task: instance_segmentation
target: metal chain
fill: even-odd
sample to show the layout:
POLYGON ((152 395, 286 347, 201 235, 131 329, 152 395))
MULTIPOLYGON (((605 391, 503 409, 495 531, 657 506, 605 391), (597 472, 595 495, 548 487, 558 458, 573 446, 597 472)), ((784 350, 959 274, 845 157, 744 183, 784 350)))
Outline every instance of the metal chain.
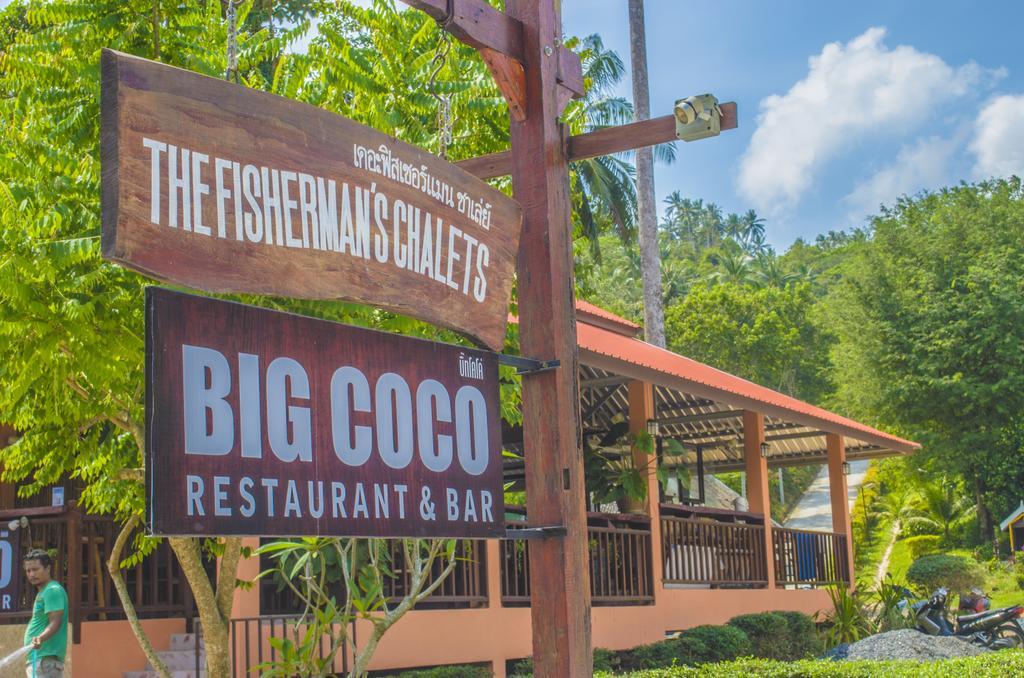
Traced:
POLYGON ((238 69, 237 23, 236 20, 236 0, 228 0, 226 13, 227 23, 226 59, 227 65, 225 75, 226 80, 232 80, 237 83, 239 82, 238 69))
POLYGON ((437 85, 437 77, 445 65, 451 49, 451 38, 447 31, 442 29, 441 38, 438 43, 431 65, 432 70, 428 86, 428 92, 438 103, 437 118, 438 138, 438 155, 443 158, 447 158, 447 149, 452 144, 454 121, 451 115, 451 93, 439 93, 437 85))

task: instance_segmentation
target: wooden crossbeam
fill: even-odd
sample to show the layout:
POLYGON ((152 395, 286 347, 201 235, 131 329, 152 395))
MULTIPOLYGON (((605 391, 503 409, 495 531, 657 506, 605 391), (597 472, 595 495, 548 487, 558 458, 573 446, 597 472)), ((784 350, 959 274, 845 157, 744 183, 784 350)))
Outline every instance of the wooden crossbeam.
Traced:
POLYGON ((737 418, 742 417, 743 410, 724 410, 718 411, 671 417, 664 417, 656 419, 659 425, 676 425, 708 421, 727 418, 737 418))
POLYGON ((592 379, 584 379, 580 381, 580 388, 600 388, 608 385, 625 383, 629 378, 616 375, 610 375, 612 376, 600 377, 596 377, 592 379))
POLYGON ((590 404, 582 411, 581 418, 584 422, 590 421, 591 417, 613 396, 622 388, 623 384, 622 382, 615 384, 611 384, 604 393, 596 397, 594 401, 590 404))
MULTIPOLYGON (((493 74, 500 60, 497 55, 501 55, 515 61, 521 68, 523 61, 522 23, 510 16, 492 7, 482 0, 401 0, 406 4, 425 13, 440 23, 447 32, 462 42, 481 50, 487 50, 490 54, 484 56, 493 74), (447 16, 451 4, 451 17, 447 16)), ((581 61, 577 54, 559 44, 557 80, 573 97, 581 97, 585 94, 581 61)), ((503 81, 497 77, 498 83, 513 109, 513 113, 518 114, 517 109, 521 109, 522 101, 506 92, 506 85, 511 83, 512 91, 520 87, 520 77, 510 80, 506 77, 503 81)), ((498 67, 498 73, 515 72, 506 63, 498 67)))
MULTIPOLYGON (((571 136, 569 140, 569 161, 579 160, 626 151, 676 140, 674 116, 668 115, 645 121, 607 128, 579 135, 571 136)), ((511 174, 511 152, 504 151, 457 162, 458 166, 482 179, 491 179, 511 174)), ((721 126, 722 131, 738 128, 737 106, 735 102, 727 102, 720 105, 722 113, 721 126)))

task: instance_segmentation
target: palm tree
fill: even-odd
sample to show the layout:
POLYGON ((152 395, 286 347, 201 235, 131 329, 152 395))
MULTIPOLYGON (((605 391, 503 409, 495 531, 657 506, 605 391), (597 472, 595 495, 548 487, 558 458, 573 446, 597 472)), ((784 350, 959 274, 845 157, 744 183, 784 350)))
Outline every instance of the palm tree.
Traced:
POLYGON ((784 288, 790 284, 799 281, 798 275, 785 272, 780 264, 779 259, 774 252, 763 252, 756 256, 756 264, 753 276, 760 286, 784 288))
MULTIPOLYGON (((654 182, 654 159, 652 149, 646 147, 636 150, 638 211, 640 219, 640 242, 644 307, 645 313, 645 336, 648 342, 665 347, 664 313, 661 301, 662 287, 654 182)), ((643 0, 628 0, 629 30, 630 34, 633 96, 636 121, 650 119, 647 63, 643 0)))
MULTIPOLYGON (((614 228, 624 243, 636 242, 636 213, 637 195, 634 180, 635 170, 628 161, 629 153, 577 161, 571 164, 574 219, 581 236, 586 238, 594 258, 600 262, 599 235, 610 227, 614 228)), ((605 48, 599 35, 593 34, 567 46, 577 48, 581 58, 587 93, 583 100, 571 103, 564 114, 564 118, 572 133, 577 134, 631 122, 633 118, 633 108, 627 100, 610 94, 625 73, 623 62, 615 52, 605 48)), ((670 163, 674 158, 674 148, 668 144, 655 148, 658 159, 670 163)))
POLYGON ((956 483, 943 477, 941 482, 925 482, 917 488, 915 507, 908 514, 906 524, 909 529, 922 530, 941 535, 943 544, 948 544, 953 528, 962 523, 976 511, 976 507, 969 496, 961 494, 956 483))
MULTIPOLYGON (((749 210, 740 218, 743 224, 742 233, 742 241, 749 244, 758 242, 763 244, 765 233, 765 220, 757 215, 754 209, 749 210)), ((752 253, 756 254, 756 250, 752 253)))
POLYGON ((717 269, 709 276, 717 282, 729 282, 741 284, 749 284, 753 281, 755 273, 751 263, 751 257, 737 247, 724 247, 717 256, 718 264, 717 269))

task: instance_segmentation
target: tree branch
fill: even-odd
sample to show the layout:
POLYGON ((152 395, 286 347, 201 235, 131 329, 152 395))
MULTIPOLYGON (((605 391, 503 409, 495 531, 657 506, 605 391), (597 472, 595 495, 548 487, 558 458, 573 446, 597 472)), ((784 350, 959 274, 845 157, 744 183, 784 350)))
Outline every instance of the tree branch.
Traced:
POLYGON ((139 643, 147 659, 162 678, 172 678, 169 669, 153 648, 151 641, 141 625, 121 571, 121 555, 128 539, 140 520, 137 515, 133 515, 123 526, 113 546, 107 565, 112 580, 120 598, 129 624, 139 643))
POLYGON ((242 540, 238 537, 229 537, 224 539, 224 553, 221 557, 218 571, 216 592, 217 606, 224 621, 230 621, 231 617, 235 589, 237 582, 237 570, 241 555, 242 540))

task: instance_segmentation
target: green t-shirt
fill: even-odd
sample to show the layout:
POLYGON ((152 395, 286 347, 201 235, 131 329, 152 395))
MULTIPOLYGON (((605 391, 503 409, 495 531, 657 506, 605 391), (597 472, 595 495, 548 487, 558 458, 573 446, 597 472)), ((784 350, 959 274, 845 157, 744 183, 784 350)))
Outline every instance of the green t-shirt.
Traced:
POLYGON ((25 645, 30 644, 33 638, 37 636, 45 630, 49 623, 48 613, 63 611, 60 627, 56 633, 41 644, 38 650, 30 651, 27 657, 29 662, 36 658, 41 658, 51 656, 57 657, 59 661, 63 662, 66 655, 68 619, 68 597, 64 589, 58 582, 51 580, 38 593, 35 600, 31 619, 26 629, 24 640, 25 645))

